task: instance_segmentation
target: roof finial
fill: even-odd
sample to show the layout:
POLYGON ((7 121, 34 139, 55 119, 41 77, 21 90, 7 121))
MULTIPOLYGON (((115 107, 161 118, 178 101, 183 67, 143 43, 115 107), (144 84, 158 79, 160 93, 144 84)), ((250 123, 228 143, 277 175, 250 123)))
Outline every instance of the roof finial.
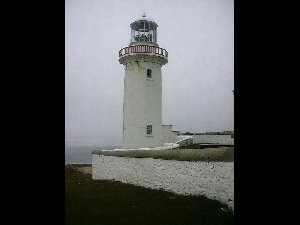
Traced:
POLYGON ((142 17, 146 17, 146 15, 144 11, 142 17))

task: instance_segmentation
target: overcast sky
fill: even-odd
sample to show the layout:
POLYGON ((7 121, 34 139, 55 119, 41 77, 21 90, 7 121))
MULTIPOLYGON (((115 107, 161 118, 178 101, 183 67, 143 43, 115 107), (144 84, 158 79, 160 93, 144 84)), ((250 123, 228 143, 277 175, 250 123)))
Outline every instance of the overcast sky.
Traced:
POLYGON ((121 145, 122 134, 124 78, 125 73, 124 68, 118 61, 118 51, 130 43, 130 23, 141 17, 143 11, 158 24, 158 45, 169 52, 168 58, 169 62, 162 67, 162 100, 163 104, 162 111, 163 124, 174 124, 174 130, 196 132, 234 130, 234 97, 231 91, 234 89, 234 4, 232 0, 127 0, 66 0, 65 29, 65 129, 66 141, 89 141, 104 145, 121 145))

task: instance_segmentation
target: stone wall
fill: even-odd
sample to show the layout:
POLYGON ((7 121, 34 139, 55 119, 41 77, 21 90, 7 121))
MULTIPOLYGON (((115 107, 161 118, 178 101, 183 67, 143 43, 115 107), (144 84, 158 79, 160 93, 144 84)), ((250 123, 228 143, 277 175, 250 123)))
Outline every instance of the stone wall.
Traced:
POLYGON ((223 144, 234 144, 234 138, 231 138, 231 135, 218 135, 200 134, 192 134, 194 135, 189 135, 193 137, 193 142, 196 143, 206 143, 223 144))
POLYGON ((186 161, 168 160, 148 158, 137 158, 110 156, 106 156, 93 153, 92 174, 92 179, 113 180, 153 189, 161 189, 183 195, 203 195, 211 199, 215 199, 226 204, 232 209, 234 209, 234 162, 208 162, 200 161, 194 162, 186 161))

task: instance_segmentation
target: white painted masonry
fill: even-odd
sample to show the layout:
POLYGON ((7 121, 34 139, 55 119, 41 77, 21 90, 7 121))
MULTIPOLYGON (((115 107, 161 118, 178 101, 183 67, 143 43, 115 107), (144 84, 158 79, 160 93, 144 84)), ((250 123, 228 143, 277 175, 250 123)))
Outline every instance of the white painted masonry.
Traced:
POLYGON ((119 62, 125 66, 124 91, 123 114, 123 141, 122 148, 153 148, 163 146, 162 121, 162 82, 161 67, 168 62, 167 58, 168 54, 166 50, 159 47, 156 41, 156 32, 157 24, 152 20, 143 15, 140 19, 131 24, 132 31, 132 41, 129 46, 124 48, 119 51, 119 62), (142 41, 148 34, 153 35, 151 41, 142 41), (152 134, 147 134, 147 125, 152 127, 152 134), (148 69, 151 73, 150 77, 147 76, 147 71, 148 69), (152 33, 148 33, 149 29, 152 33), (135 42, 135 38, 139 39, 135 42), (150 29, 150 24, 152 28, 150 29))
POLYGON ((178 135, 174 132, 173 131, 173 125, 162 125, 162 129, 163 143, 174 143, 178 141, 178 135))
POLYGON ((151 62, 151 58, 156 56, 137 55, 135 56, 128 56, 124 63, 126 63, 124 86, 124 91, 123 134, 123 148, 160 147, 158 146, 163 146, 162 135, 162 88, 161 67, 160 63, 151 62), (152 125, 152 135, 146 135, 146 125, 152 125), (147 78, 147 69, 152 69, 152 79, 147 78))
POLYGON ((234 210, 234 162, 206 162, 200 161, 196 162, 158 159, 148 158, 131 158, 99 155, 97 154, 93 154, 92 179, 113 180, 153 189, 161 189, 183 195, 203 195, 211 199, 215 199, 223 203, 227 204, 230 208, 234 210))

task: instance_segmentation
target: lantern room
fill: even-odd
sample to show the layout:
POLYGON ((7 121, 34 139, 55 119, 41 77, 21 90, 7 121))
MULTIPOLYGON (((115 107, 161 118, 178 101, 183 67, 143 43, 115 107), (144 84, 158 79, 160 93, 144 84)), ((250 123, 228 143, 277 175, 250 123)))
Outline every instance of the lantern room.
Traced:
POLYGON ((152 43, 156 45, 157 41, 157 29, 158 25, 151 19, 146 17, 145 13, 144 13, 141 18, 130 24, 131 30, 131 44, 133 44, 136 42, 145 42, 152 43))

